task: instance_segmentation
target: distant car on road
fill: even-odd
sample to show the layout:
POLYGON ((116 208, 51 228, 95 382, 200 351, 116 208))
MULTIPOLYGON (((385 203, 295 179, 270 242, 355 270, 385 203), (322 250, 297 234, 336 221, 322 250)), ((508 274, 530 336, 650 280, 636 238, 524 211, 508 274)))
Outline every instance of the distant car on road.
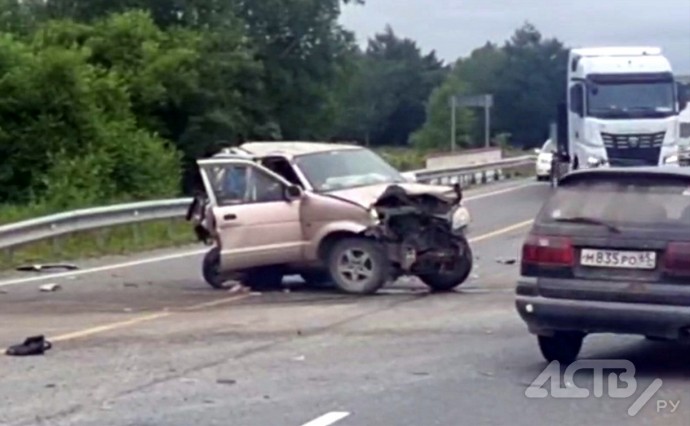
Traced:
POLYGON ((690 335, 690 171, 685 168, 664 166, 637 168, 607 168, 576 171, 565 176, 539 212, 522 248, 521 275, 516 291, 516 308, 532 334, 536 334, 542 354, 549 361, 570 362, 577 358, 585 336, 594 333, 638 334, 652 339, 675 340, 688 340, 690 335))
POLYGON ((550 180, 553 155, 556 148, 554 144, 551 139, 548 139, 541 148, 536 148, 535 152, 537 155, 537 160, 535 165, 536 171, 535 169, 537 180, 550 180))
POLYGON ((284 275, 300 274, 308 284, 320 284, 332 281, 343 291, 355 294, 372 294, 389 281, 403 275, 415 275, 435 291, 447 291, 460 285, 467 279, 472 268, 473 258, 465 233, 471 217, 462 202, 462 190, 458 187, 421 184, 402 174, 371 150, 355 145, 300 142, 250 142, 198 162, 206 193, 195 198, 188 215, 200 238, 215 245, 204 258, 203 275, 210 286, 221 289, 227 280, 237 280, 254 289, 267 289, 279 287, 284 275))

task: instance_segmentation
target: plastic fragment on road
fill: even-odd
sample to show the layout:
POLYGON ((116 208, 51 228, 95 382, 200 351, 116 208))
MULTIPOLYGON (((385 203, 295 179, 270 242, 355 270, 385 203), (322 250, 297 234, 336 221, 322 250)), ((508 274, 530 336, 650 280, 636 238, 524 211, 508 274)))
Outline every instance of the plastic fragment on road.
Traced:
POLYGON ((11 356, 24 356, 43 355, 48 350, 52 349, 52 343, 46 340, 43 335, 39 335, 26 338, 22 344, 13 345, 6 350, 6 355, 11 356))
POLYGON ((517 263, 517 260, 513 258, 509 259, 499 258, 501 259, 497 259, 497 263, 503 264, 506 265, 512 265, 517 263))
POLYGON ((228 293, 235 294, 246 293, 250 293, 251 289, 248 287, 239 283, 237 283, 228 289, 228 293))
POLYGON ((53 292, 57 291, 61 289, 61 287, 59 284, 51 283, 49 284, 45 284, 39 287, 40 292, 53 292))

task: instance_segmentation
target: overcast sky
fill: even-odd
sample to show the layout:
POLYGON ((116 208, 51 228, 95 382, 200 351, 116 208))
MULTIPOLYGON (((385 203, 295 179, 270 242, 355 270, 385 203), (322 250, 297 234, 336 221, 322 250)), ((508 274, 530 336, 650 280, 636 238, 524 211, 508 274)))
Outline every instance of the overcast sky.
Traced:
POLYGON ((662 46, 677 73, 690 74, 690 0, 366 0, 366 6, 345 7, 341 21, 345 26, 355 31, 361 44, 389 24, 398 35, 415 39, 424 51, 435 49, 440 58, 452 63, 459 57, 465 56, 488 40, 501 43, 510 37, 516 28, 528 21, 535 25, 544 36, 558 38, 569 46, 626 45, 662 46))

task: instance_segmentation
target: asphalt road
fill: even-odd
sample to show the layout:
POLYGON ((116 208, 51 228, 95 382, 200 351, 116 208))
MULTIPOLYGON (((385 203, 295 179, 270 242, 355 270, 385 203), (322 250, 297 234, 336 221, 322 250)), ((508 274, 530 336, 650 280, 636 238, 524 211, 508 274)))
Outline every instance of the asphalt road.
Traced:
MULTIPOLYGON (((55 345, 45 356, 0 360, 0 425, 139 425, 328 426, 537 425, 599 425, 622 424, 687 425, 690 413, 689 348, 631 337, 595 336, 587 339, 580 359, 629 359, 636 365, 637 389, 628 399, 604 395, 580 399, 552 397, 528 398, 524 392, 546 366, 535 343, 515 312, 512 300, 518 265, 502 262, 516 258, 530 221, 550 191, 547 185, 525 181, 499 184, 467 192, 467 201, 473 217, 471 236, 477 260, 472 278, 456 293, 434 296, 413 280, 397 282, 376 296, 360 298, 329 292, 292 291, 239 296, 209 289, 199 277, 199 246, 182 251, 165 251, 132 258, 114 258, 80 263, 81 271, 55 276, 12 275, 0 281, 0 345, 7 346, 35 334, 45 334, 55 345), (628 416, 628 409, 656 377, 664 383, 636 416, 628 416), (62 290, 42 294, 37 288, 47 283, 60 283, 62 290)), ((591 371, 575 376, 574 384, 586 389, 595 389, 591 371)))

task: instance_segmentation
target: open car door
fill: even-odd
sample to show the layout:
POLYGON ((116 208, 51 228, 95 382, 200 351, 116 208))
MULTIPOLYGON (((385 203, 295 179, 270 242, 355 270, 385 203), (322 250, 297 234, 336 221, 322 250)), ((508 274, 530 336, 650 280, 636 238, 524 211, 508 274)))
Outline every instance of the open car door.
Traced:
POLYGON ((236 271, 249 268, 288 263, 299 260, 303 257, 304 242, 302 228, 300 221, 300 208, 303 193, 300 188, 292 185, 280 176, 248 159, 234 158, 211 158, 197 161, 201 175, 209 200, 209 212, 212 225, 217 236, 221 255, 221 269, 236 271))

